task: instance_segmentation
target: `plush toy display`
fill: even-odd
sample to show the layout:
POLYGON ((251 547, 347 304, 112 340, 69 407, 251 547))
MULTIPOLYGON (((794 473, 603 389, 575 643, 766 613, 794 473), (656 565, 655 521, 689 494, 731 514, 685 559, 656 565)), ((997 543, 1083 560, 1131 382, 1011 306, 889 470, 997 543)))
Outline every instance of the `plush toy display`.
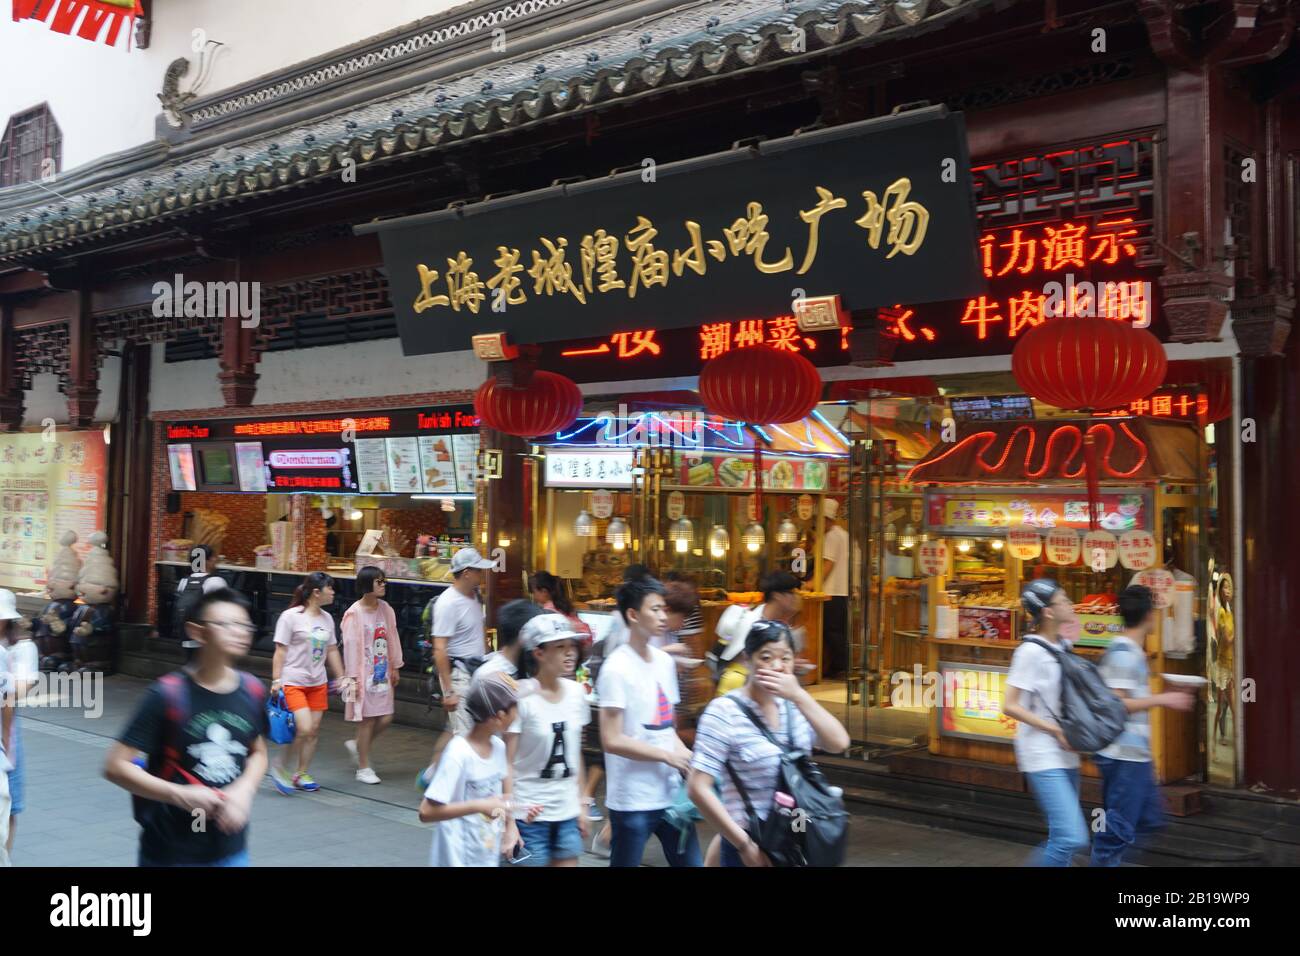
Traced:
POLYGON ((71 621, 76 609, 77 583, 83 564, 72 547, 77 539, 76 533, 70 530, 64 532, 59 539, 60 546, 47 572, 47 591, 49 602, 33 622, 33 634, 41 659, 41 670, 70 670, 72 666, 71 639, 71 621))
POLYGON ((114 657, 116 632, 115 609, 119 586, 117 571, 107 548, 107 535, 96 531, 89 539, 92 546, 84 561, 77 584, 77 593, 83 603, 77 606, 72 621, 72 646, 77 671, 98 671, 111 672, 114 657))

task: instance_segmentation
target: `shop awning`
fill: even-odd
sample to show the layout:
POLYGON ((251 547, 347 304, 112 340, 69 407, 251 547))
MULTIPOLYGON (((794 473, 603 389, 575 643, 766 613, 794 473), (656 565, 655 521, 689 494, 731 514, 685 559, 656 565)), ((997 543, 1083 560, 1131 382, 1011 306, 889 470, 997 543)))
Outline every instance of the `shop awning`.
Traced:
POLYGON ((960 426, 955 443, 939 443, 908 474, 909 481, 963 484, 998 484, 1063 480, 1084 481, 1084 437, 1091 434, 1097 446, 1101 482, 1193 482, 1198 480, 1198 430, 1191 424, 1135 418, 1104 421, 1059 419, 1028 422, 974 422, 960 426))

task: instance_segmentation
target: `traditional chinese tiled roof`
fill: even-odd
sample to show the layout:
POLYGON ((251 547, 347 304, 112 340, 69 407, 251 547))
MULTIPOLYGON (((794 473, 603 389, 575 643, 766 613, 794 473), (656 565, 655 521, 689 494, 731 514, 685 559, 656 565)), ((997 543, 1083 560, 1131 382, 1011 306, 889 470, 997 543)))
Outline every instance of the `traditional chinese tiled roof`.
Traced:
MULTIPOLYGON (((113 178, 101 165, 61 176, 57 197, 37 183, 0 191, 0 260, 65 252, 170 218, 339 175, 352 162, 357 168, 401 154, 417 154, 618 100, 838 48, 938 28, 994 0, 719 0, 692 4, 556 47, 525 53, 322 117, 302 126, 170 161, 166 143, 149 143, 134 171, 113 178)), ((210 108, 228 112, 239 108, 237 98, 210 108)), ((256 91, 239 94, 259 102, 256 91)))

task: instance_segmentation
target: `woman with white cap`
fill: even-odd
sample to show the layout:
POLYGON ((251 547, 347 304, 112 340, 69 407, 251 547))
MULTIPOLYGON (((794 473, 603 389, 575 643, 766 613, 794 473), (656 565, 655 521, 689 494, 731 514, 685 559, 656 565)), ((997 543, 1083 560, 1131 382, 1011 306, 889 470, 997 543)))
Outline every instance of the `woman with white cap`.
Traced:
MULTIPOLYGON (((763 603, 752 608, 745 608, 738 605, 728 609, 719 620, 716 631, 726 642, 725 647, 717 655, 720 672, 715 696, 720 697, 743 686, 749 674, 742 652, 751 626, 759 620, 779 621, 791 626, 802 604, 798 591, 800 582, 793 574, 783 571, 774 571, 764 576, 758 583, 764 599, 763 603)), ((801 632, 793 632, 797 650, 802 644, 801 632)))
MULTIPOLYGON (((522 692, 532 681, 523 681, 516 718, 504 737, 513 775, 512 794, 522 805, 541 805, 543 811, 530 821, 512 821, 508 826, 516 827, 526 855, 519 861, 531 866, 573 867, 578 865, 589 826, 580 806, 585 772, 582 750, 582 730, 592 719, 583 688, 573 680, 583 636, 563 614, 547 613, 531 618, 520 630, 522 675, 537 682, 533 693, 522 692)), ((506 846, 513 834, 507 833, 506 846)))
POLYGON ((1053 715, 1061 713, 1061 664, 1054 653, 1030 638, 1035 638, 1066 651, 1070 645, 1065 636, 1077 622, 1070 597, 1053 579, 1042 578, 1028 582, 1021 592, 1021 604, 1031 620, 1032 632, 1024 635, 1010 662, 1002 711, 1017 722, 1014 747, 1018 768, 1023 772, 1049 826, 1048 839, 1031 856, 1031 865, 1069 867, 1075 852, 1088 848, 1088 831, 1079 800, 1079 755, 1073 751, 1053 715))

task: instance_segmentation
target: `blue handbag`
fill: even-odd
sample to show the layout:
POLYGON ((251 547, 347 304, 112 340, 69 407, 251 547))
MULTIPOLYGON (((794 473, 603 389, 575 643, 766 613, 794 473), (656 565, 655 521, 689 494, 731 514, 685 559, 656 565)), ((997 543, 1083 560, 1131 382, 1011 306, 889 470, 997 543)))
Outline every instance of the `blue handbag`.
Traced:
POLYGON ((286 708, 283 690, 269 697, 266 706, 266 710, 269 728, 269 736, 272 742, 282 745, 290 743, 296 738, 296 725, 293 713, 286 708))

